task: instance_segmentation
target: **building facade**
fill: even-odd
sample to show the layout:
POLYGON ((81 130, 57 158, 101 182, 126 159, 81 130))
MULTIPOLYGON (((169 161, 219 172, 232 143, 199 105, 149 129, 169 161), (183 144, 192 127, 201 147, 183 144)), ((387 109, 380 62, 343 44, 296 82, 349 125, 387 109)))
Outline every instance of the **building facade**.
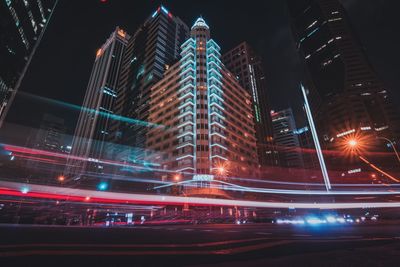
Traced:
POLYGON ((198 18, 191 29, 191 37, 184 42, 181 47, 181 58, 178 63, 171 66, 165 74, 164 78, 154 85, 151 89, 149 122, 161 126, 152 128, 148 133, 147 140, 147 150, 148 157, 151 161, 160 163, 162 169, 166 171, 162 178, 167 179, 171 178, 170 173, 180 174, 187 178, 191 178, 195 175, 213 175, 250 177, 256 175, 258 163, 251 96, 246 90, 241 87, 234 75, 229 72, 221 62, 220 46, 210 37, 210 30, 204 19, 198 18))
POLYGON ((43 35, 57 2, 56 0, 35 0, 15 1, 8 0, 0 2, 0 56, 1 60, 0 69, 0 128, 3 124, 6 116, 20 85, 26 71, 43 35))
POLYGON ((119 122, 113 126, 114 131, 117 135, 113 138, 115 142, 121 144, 122 151, 118 151, 117 157, 124 161, 131 161, 143 158, 142 152, 145 145, 148 127, 145 123, 140 123, 148 121, 149 114, 150 88, 157 82, 164 77, 164 72, 180 58, 180 45, 188 38, 189 30, 187 26, 180 18, 172 15, 164 6, 160 5, 146 20, 139 28, 132 37, 128 43, 124 56, 120 81, 121 84, 116 105, 116 112, 122 116, 134 119, 139 123, 126 122, 119 122))
POLYGON ((256 132, 258 156, 260 165, 267 166, 273 166, 278 164, 278 154, 274 147, 272 126, 269 101, 267 94, 266 77, 263 68, 261 59, 250 46, 247 42, 243 42, 222 55, 222 61, 229 71, 230 70, 238 80, 241 86, 247 90, 251 94, 253 103, 254 121, 256 132))
POLYGON ((34 129, 29 139, 28 144, 29 147, 36 149, 60 153, 64 153, 65 140, 66 128, 64 119, 47 113, 43 115, 39 128, 40 129, 34 129))
POLYGON ((399 114, 391 102, 390 94, 374 72, 366 56, 358 39, 353 32, 345 10, 338 0, 289 0, 288 4, 292 27, 298 49, 307 71, 307 79, 306 83, 309 90, 310 102, 322 144, 324 148, 338 148, 344 139, 353 136, 369 136, 373 141, 375 136, 383 136, 394 141, 398 142, 400 134, 400 119, 399 114))
POLYGON ((313 140, 310 128, 308 126, 304 126, 304 127, 296 129, 294 132, 298 137, 299 142, 302 152, 302 153, 304 168, 309 169, 318 169, 319 165, 315 147, 314 140, 313 140))
POLYGON ((129 37, 125 31, 117 27, 104 44, 97 51, 95 60, 89 81, 81 111, 76 127, 72 143, 71 156, 72 156, 67 165, 68 173, 73 174, 85 171, 91 171, 102 172, 103 166, 97 161, 105 157, 108 147, 107 142, 111 141, 111 126, 113 121, 121 119, 114 112, 118 91, 121 66, 124 53, 129 37), (75 160, 76 156, 85 160, 75 160))
POLYGON ((280 161, 281 166, 287 168, 304 168, 304 164, 302 152, 299 139, 298 132, 292 110, 291 108, 290 108, 279 111, 271 111, 272 123, 273 123, 274 139, 278 149, 279 149, 280 161))

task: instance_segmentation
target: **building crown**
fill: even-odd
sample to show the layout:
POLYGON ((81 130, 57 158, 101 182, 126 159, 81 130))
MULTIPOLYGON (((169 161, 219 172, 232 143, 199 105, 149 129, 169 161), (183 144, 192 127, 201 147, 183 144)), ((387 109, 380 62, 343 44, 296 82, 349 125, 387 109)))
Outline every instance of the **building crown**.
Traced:
POLYGON ((198 28, 204 28, 209 29, 209 27, 206 23, 204 19, 201 17, 199 17, 195 22, 191 29, 198 28))

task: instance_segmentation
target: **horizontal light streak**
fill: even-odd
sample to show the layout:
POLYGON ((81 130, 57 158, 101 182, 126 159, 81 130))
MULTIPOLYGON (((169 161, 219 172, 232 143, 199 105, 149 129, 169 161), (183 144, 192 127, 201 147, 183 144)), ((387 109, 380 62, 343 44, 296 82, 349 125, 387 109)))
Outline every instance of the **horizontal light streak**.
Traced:
POLYGON ((75 201, 91 203, 112 203, 135 204, 144 204, 181 205, 187 204, 194 205, 219 206, 230 206, 272 208, 319 209, 349 209, 372 208, 400 208, 400 202, 357 202, 339 203, 313 202, 292 203, 290 202, 270 202, 256 201, 238 200, 192 197, 187 197, 160 195, 152 195, 138 194, 120 193, 77 189, 29 184, 29 192, 24 194, 20 191, 22 187, 27 185, 20 183, 8 182, 0 181, 0 195, 6 195, 10 196, 52 199, 75 201))

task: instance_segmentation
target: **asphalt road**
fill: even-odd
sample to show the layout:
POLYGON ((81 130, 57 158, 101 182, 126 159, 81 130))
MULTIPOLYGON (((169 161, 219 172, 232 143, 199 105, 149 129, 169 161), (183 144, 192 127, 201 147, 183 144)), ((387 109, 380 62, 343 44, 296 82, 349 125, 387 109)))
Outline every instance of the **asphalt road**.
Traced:
POLYGON ((28 226, 18 225, 0 225, 0 266, 220 266, 367 266, 398 266, 398 259, 400 255, 400 226, 397 222, 384 223, 349 225, 290 226, 271 224, 224 225, 175 225, 153 226, 116 227, 111 228, 97 227, 28 226))

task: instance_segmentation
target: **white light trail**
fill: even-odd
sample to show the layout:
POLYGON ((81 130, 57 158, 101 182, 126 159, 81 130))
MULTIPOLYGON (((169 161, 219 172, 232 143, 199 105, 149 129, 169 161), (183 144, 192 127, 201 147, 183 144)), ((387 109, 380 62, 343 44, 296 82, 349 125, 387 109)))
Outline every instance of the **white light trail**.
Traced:
POLYGON ((318 158, 321 168, 322 173, 327 191, 331 190, 331 186, 328 173, 327 170, 322 152, 319 141, 311 111, 309 105, 307 95, 304 86, 300 84, 303 95, 304 96, 305 104, 304 106, 310 127, 317 153, 318 158))
MULTIPOLYGON (((25 197, 30 197, 30 194, 37 194, 34 197, 40 197, 38 194, 44 194, 70 197, 85 197, 89 203, 97 203, 96 200, 105 203, 108 201, 115 203, 115 202, 130 204, 139 203, 143 204, 172 205, 184 204, 199 205, 236 206, 247 207, 274 208, 318 209, 348 209, 371 208, 400 208, 400 202, 359 202, 337 203, 315 202, 299 202, 295 203, 289 202, 271 202, 221 199, 209 198, 157 195, 135 194, 98 191, 60 187, 18 183, 1 181, 0 184, 0 189, 5 190, 14 190, 19 191, 25 186, 29 186, 29 192, 23 195, 25 197)), ((50 198, 46 196, 41 198, 50 198)))

